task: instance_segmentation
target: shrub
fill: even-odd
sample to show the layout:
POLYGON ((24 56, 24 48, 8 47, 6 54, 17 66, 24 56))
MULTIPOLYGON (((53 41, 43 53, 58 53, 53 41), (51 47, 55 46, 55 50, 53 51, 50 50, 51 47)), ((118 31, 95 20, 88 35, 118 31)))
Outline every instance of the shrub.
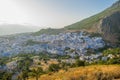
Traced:
POLYGON ((119 58, 115 58, 113 59, 109 59, 107 63, 110 64, 120 64, 120 59, 119 58))
POLYGON ((77 67, 81 66, 85 66, 85 62, 78 59, 77 59, 75 63, 76 68, 77 67))

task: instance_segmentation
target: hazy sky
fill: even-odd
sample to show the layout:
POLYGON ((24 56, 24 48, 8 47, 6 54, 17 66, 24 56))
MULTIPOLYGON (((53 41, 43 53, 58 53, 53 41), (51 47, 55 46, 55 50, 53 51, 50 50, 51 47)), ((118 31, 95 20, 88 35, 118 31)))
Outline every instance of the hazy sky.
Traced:
POLYGON ((115 2, 118 0, 0 0, 0 24, 4 23, 19 24, 26 24, 40 26, 42 28, 50 27, 57 28, 63 27, 65 26, 81 20, 82 19, 90 16, 100 12, 110 6, 115 2))

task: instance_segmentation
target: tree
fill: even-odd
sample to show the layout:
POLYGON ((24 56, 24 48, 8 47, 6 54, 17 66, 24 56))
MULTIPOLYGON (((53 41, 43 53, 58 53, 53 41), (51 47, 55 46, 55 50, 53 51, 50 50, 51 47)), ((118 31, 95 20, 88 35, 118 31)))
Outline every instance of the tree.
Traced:
POLYGON ((60 64, 61 69, 66 70, 67 72, 69 65, 70 67, 70 63, 61 62, 63 63, 60 64))
POLYGON ((12 73, 6 72, 3 74, 3 79, 1 80, 12 80, 12 73))
POLYGON ((17 80, 26 80, 28 77, 28 71, 23 71, 19 74, 18 78, 20 78, 17 80))
POLYGON ((30 76, 35 77, 36 77, 36 80, 38 80, 39 76, 43 74, 44 72, 42 68, 40 67, 36 68, 38 69, 33 69, 29 74, 30 76))
POLYGON ((24 70, 29 70, 29 66, 32 65, 33 61, 33 60, 28 57, 24 57, 24 59, 22 60, 20 60, 16 63, 18 63, 18 66, 17 67, 19 71, 24 70), (24 65, 24 66, 23 67, 23 65, 24 65))
POLYGON ((58 71, 60 68, 59 64, 51 64, 48 69, 49 71, 54 72, 58 71))

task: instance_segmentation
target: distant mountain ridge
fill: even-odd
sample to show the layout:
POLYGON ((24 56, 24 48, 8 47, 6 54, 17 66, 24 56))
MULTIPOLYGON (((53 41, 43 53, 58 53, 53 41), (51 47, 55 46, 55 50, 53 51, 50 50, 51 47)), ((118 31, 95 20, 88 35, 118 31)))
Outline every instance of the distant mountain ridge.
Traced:
POLYGON ((17 24, 10 24, 4 23, 6 24, 1 24, 0 27, 0 35, 7 35, 10 34, 8 35, 19 33, 34 32, 38 30, 36 29, 35 31, 34 26, 23 25, 17 24))

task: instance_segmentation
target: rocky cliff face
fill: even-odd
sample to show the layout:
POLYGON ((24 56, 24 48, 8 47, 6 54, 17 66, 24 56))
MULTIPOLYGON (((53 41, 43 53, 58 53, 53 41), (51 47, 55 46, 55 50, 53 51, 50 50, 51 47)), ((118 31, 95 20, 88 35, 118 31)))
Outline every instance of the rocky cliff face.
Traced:
POLYGON ((120 37, 120 12, 116 12, 114 13, 109 16, 105 17, 102 21, 101 25, 100 26, 101 32, 103 36, 104 39, 112 43, 116 43, 117 42, 118 43, 119 42, 118 38, 120 37))

